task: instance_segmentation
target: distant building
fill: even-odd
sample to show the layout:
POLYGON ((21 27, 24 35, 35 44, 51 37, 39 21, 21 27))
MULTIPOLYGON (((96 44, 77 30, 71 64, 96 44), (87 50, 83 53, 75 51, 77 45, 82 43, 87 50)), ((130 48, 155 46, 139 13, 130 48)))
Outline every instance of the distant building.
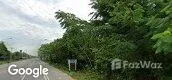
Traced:
POLYGON ((8 59, 8 56, 0 56, 0 60, 4 60, 8 59))

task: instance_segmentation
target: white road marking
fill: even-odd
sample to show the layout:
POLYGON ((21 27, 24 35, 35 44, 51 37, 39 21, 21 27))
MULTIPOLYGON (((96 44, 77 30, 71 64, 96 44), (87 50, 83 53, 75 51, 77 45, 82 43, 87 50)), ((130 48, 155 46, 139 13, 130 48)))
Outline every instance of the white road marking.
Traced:
POLYGON ((47 79, 44 74, 43 77, 44 75, 44 80, 48 80, 47 79))
POLYGON ((49 77, 46 75, 45 75, 47 79, 48 80, 49 80, 49 77))
POLYGON ((44 79, 47 80, 49 80, 49 77, 46 75, 44 75, 44 79))
POLYGON ((21 80, 25 80, 24 79, 26 75, 26 73, 22 78, 21 80))

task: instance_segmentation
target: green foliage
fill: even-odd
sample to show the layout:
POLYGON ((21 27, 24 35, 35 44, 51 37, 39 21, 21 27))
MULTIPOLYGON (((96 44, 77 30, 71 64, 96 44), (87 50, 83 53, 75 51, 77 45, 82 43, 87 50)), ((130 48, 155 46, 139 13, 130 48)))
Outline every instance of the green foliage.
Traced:
POLYGON ((42 45, 39 50, 39 55, 41 59, 52 62, 61 64, 62 65, 66 65, 67 59, 78 59, 78 68, 81 70, 86 68, 87 69, 95 70, 99 74, 104 74, 103 80, 111 80, 115 79, 120 80, 132 80, 141 76, 161 76, 166 74, 171 67, 167 64, 170 58, 171 57, 166 57, 170 55, 155 55, 155 53, 171 53, 172 47, 172 39, 171 16, 171 1, 169 0, 110 0, 92 0, 91 6, 97 11, 92 13, 93 15, 92 19, 88 22, 77 18, 74 14, 68 13, 61 11, 56 12, 56 17, 59 21, 61 25, 66 31, 62 38, 58 39, 53 42, 46 44, 42 45), (138 69, 136 70, 124 69, 114 72, 110 70, 110 63, 114 58, 119 58, 123 60, 133 61, 134 62, 140 60, 145 60, 164 63, 166 68, 163 70, 159 69, 155 70, 149 69, 138 69), (152 49, 155 47, 156 51, 152 49), (151 46, 155 43, 154 47, 151 46))
POLYGON ((26 59, 33 57, 28 54, 23 52, 15 51, 17 52, 11 53, 11 56, 12 60, 15 60, 26 59))
POLYGON ((3 56, 9 58, 9 56, 10 52, 8 51, 6 46, 5 46, 4 42, 0 42, 0 57, 3 56))
POLYGON ((154 47, 156 50, 155 54, 156 53, 171 53, 172 51, 172 2, 171 0, 168 4, 167 2, 167 6, 164 7, 161 11, 151 18, 150 19, 148 23, 146 24, 149 25, 150 25, 151 32, 148 34, 153 36, 152 37, 151 39, 156 40, 154 47))
POLYGON ((18 52, 18 51, 13 53, 9 51, 4 43, 5 42, 0 42, 0 61, 3 60, 2 62, 4 62, 4 63, 10 60, 14 60, 27 59, 32 57, 34 57, 29 55, 29 54, 22 52, 18 52))
POLYGON ((157 34, 152 37, 153 40, 157 40, 156 45, 155 43, 154 48, 156 48, 156 53, 165 52, 163 53, 168 53, 172 52, 172 28, 168 28, 167 30, 161 33, 159 33, 157 34))

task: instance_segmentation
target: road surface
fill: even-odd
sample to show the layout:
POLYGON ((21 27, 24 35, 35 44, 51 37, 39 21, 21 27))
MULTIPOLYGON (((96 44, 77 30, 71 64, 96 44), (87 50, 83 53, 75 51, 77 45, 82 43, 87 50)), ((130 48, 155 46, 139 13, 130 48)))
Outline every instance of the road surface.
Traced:
POLYGON ((7 64, 0 65, 0 80, 72 80, 72 78, 66 74, 53 67, 42 61, 36 58, 32 59, 29 59, 16 62, 14 62, 7 64), (20 68, 31 68, 31 69, 35 68, 39 68, 41 64, 43 67, 44 68, 48 68, 48 75, 41 75, 37 78, 34 78, 33 75, 18 75, 20 74, 14 75, 10 75, 8 72, 8 67, 11 65, 14 64, 18 66, 17 68, 19 69, 20 68))

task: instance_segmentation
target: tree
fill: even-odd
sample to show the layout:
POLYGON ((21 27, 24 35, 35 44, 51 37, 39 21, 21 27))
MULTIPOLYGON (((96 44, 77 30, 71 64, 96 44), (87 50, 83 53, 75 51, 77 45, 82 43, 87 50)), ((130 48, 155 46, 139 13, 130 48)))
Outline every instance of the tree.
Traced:
POLYGON ((91 6, 97 11, 92 13, 93 15, 92 19, 89 21, 82 20, 78 18, 73 14, 60 11, 56 12, 56 16, 55 16, 60 23, 62 28, 66 29, 66 31, 62 38, 58 39, 53 42, 46 44, 42 45, 39 51, 39 55, 45 55, 44 58, 48 57, 47 60, 52 58, 47 56, 54 53, 56 60, 52 61, 52 60, 49 61, 53 62, 57 61, 59 63, 64 64, 66 60, 70 58, 74 58, 78 59, 79 67, 80 69, 84 69, 88 68, 94 70, 100 74, 104 74, 103 80, 115 80, 113 79, 122 80, 132 80, 142 76, 141 78, 147 77, 149 76, 159 78, 156 76, 166 76, 167 71, 171 69, 170 63, 170 59, 169 55, 163 55, 165 54, 158 55, 154 53, 170 53, 172 49, 171 48, 171 4, 170 0, 110 0, 92 0, 91 6), (169 68, 164 68, 164 71, 160 69, 155 70, 151 69, 137 69, 133 70, 129 69, 122 69, 116 72, 110 71, 110 62, 116 58, 120 58, 120 59, 134 62, 140 60, 144 61, 148 61, 159 62, 164 63, 164 66, 169 68), (156 51, 152 47, 153 44, 156 51))
POLYGON ((9 58, 10 52, 11 51, 8 51, 6 46, 5 46, 4 42, 0 42, 0 57, 4 57, 9 58))
POLYGON ((150 18, 148 23, 146 24, 150 26, 151 32, 148 34, 152 36, 151 40, 152 39, 156 41, 154 44, 155 44, 154 47, 156 50, 155 54, 156 53, 172 53, 172 2, 171 0, 168 4, 167 2, 167 6, 166 6, 154 16, 150 18))

